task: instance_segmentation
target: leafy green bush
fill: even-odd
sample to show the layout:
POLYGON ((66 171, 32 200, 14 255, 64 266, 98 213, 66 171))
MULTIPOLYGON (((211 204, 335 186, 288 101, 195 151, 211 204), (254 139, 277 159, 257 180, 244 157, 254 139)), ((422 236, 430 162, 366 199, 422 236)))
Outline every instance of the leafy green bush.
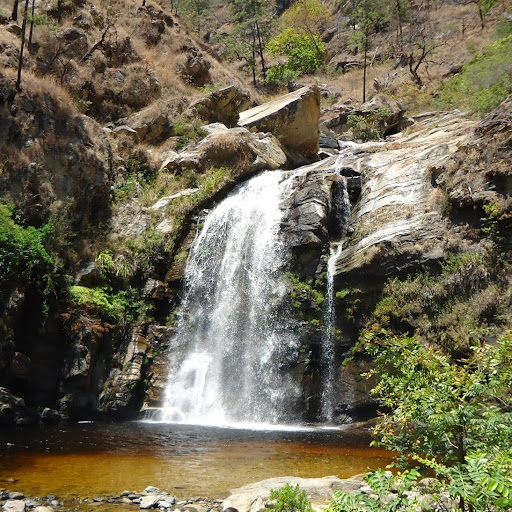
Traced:
POLYGON ((24 227, 13 215, 13 208, 4 204, 0 204, 0 299, 4 302, 15 287, 24 287, 41 294, 46 297, 52 289, 56 263, 54 259, 46 250, 45 243, 51 232, 51 226, 46 225, 38 229, 31 226, 24 227))
POLYGON ((379 469, 365 475, 365 479, 374 494, 359 492, 352 494, 341 491, 335 491, 325 512, 394 512, 400 510, 408 511, 412 509, 417 503, 414 497, 410 492, 414 489, 420 474, 416 469, 407 470, 395 476, 390 472, 379 469))
POLYGON ((298 32, 293 28, 288 28, 270 40, 266 47, 273 57, 280 56, 286 56, 288 62, 271 67, 268 71, 266 81, 268 83, 281 80, 286 81, 304 74, 312 73, 322 65, 325 52, 325 46, 321 39, 316 35, 298 32))
MULTIPOLYGON (((373 431, 376 439, 373 443, 398 452, 397 463, 402 466, 417 466, 409 473, 399 473, 398 478, 406 477, 406 491, 420 491, 414 481, 421 467, 431 469, 438 478, 435 491, 438 497, 450 497, 449 510, 484 512, 491 510, 510 510, 512 500, 512 331, 506 331, 492 344, 482 344, 474 349, 464 361, 454 360, 438 349, 420 344, 415 337, 394 334, 378 326, 373 326, 362 333, 361 344, 374 361, 374 369, 366 375, 377 378, 377 383, 372 392, 387 412, 373 431)), ((400 493, 400 481, 381 472, 376 472, 366 477, 377 497, 369 498, 360 494, 353 497, 342 495, 334 496, 329 512, 339 512, 351 510, 372 511, 411 510, 410 494, 400 493)), ((422 500, 420 509, 438 509, 438 505, 422 500)))
POLYGON ((512 91, 512 35, 509 35, 484 48, 482 53, 476 55, 464 65, 461 73, 453 78, 447 83, 441 86, 439 93, 439 103, 444 107, 468 108, 478 113, 488 112, 505 100, 512 91))
POLYGON ((109 287, 100 287, 92 288, 81 286, 70 286, 69 291, 72 302, 78 307, 82 307, 87 311, 97 315, 106 320, 116 322, 127 323, 134 320, 139 316, 144 315, 146 309, 133 288, 129 288, 126 290, 120 290, 114 293, 109 287))
POLYGON ((305 491, 301 491, 298 484, 294 487, 287 483, 283 488, 277 489, 272 489, 270 493, 270 500, 276 500, 272 508, 276 512, 314 512, 309 499, 305 491))

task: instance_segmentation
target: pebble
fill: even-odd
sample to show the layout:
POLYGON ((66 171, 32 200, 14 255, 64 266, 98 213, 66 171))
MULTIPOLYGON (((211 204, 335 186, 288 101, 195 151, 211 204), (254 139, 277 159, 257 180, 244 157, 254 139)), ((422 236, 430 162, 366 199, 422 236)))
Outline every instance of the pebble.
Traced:
MULTIPOLYGON (((170 512, 176 506, 176 512, 218 512, 223 502, 221 499, 211 500, 201 497, 195 497, 177 502, 176 498, 167 492, 153 486, 148 486, 141 492, 126 490, 116 496, 97 496, 93 498, 85 498, 78 500, 82 503, 88 503, 95 508, 104 503, 131 505, 138 505, 141 510, 158 509, 162 512, 170 512)), ((59 501, 56 495, 50 494, 43 497, 25 498, 22 493, 0 489, 0 512, 55 512, 54 507, 61 507, 65 504, 59 501), (41 505, 42 500, 48 504, 41 505)))
POLYGON ((19 500, 25 498, 24 494, 19 492, 8 492, 8 498, 11 500, 19 500))
POLYGON ((34 509, 34 512, 54 512, 54 509, 48 506, 39 506, 34 509))

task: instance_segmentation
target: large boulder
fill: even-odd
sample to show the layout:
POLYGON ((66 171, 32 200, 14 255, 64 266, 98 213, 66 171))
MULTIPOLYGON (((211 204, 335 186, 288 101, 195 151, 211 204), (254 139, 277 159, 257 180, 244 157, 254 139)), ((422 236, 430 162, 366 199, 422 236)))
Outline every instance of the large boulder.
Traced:
POLYGON ((179 173, 187 169, 204 170, 210 166, 217 167, 231 167, 239 172, 239 178, 263 169, 278 169, 286 165, 287 158, 276 138, 269 134, 253 133, 244 128, 233 128, 216 132, 206 137, 196 145, 181 153, 173 153, 163 164, 161 169, 179 173))
POLYGON ((232 490, 230 495, 222 504, 224 511, 229 507, 234 507, 240 512, 259 512, 262 510, 266 510, 265 505, 269 498, 271 489, 278 489, 283 487, 287 484, 294 486, 299 485, 300 489, 306 492, 314 508, 318 510, 325 508, 325 503, 327 499, 331 498, 334 491, 341 490, 347 492, 359 491, 366 484, 363 480, 357 477, 346 479, 340 479, 334 476, 329 476, 321 478, 307 478, 292 477, 288 476, 268 479, 254 483, 232 490))
POLYGON ((272 132, 287 149, 300 154, 308 158, 316 156, 319 148, 319 134, 318 125, 320 113, 320 90, 315 86, 310 87, 304 87, 295 91, 253 108, 240 113, 238 125, 244 127, 264 132, 272 132))
POLYGON ((186 82, 197 87, 201 87, 211 80, 209 71, 211 67, 211 63, 205 58, 200 50, 194 46, 186 42, 181 49, 188 52, 188 53, 176 67, 177 72, 182 78, 186 82))
POLYGON ((378 94, 362 105, 356 105, 346 104, 338 105, 322 112, 321 119, 321 129, 326 128, 339 137, 348 139, 357 138, 376 138, 396 133, 412 123, 404 117, 406 107, 402 103, 384 94, 378 94), (349 116, 359 119, 360 127, 355 127, 350 121, 349 116), (366 130, 369 132, 366 137, 361 137, 362 133, 353 133, 358 131, 359 128, 359 132, 366 130))
POLYGON ((250 99, 248 95, 244 93, 234 85, 231 85, 222 89, 215 91, 191 104, 189 109, 192 114, 197 115, 201 118, 210 122, 220 122, 229 125, 235 125, 240 111, 248 107, 250 99))
POLYGON ((127 118, 120 120, 121 123, 128 126, 136 132, 140 141, 152 144, 157 144, 162 142, 174 134, 174 125, 169 115, 164 106, 157 104, 148 107, 127 118))
POLYGON ((26 409, 24 401, 20 398, 15 396, 7 388, 0 387, 0 424, 10 424, 18 421, 26 415, 26 409))

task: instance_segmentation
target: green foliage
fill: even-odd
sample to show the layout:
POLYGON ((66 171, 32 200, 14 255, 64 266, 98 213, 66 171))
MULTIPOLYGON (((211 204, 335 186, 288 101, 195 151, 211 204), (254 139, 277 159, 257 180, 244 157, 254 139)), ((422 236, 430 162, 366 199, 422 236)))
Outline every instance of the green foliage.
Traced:
POLYGON ((335 491, 325 512, 394 512, 400 510, 407 511, 412 509, 417 503, 416 499, 411 495, 410 491, 414 489, 420 474, 416 469, 409 470, 399 473, 395 476, 390 472, 379 469, 365 475, 365 479, 374 494, 359 492, 351 494, 343 491, 335 491))
POLYGON ((108 286, 91 288, 82 286, 70 286, 69 291, 71 300, 76 306, 84 308, 88 312, 95 314, 106 320, 117 323, 126 324, 133 322, 140 316, 144 315, 145 311, 145 307, 138 297, 136 290, 130 287, 126 290, 119 290, 115 292, 108 286))
POLYGON ((496 266, 492 257, 471 253, 463 253, 449 258, 438 268, 433 268, 402 278, 391 278, 384 286, 382 298, 377 304, 372 315, 375 322, 382 322, 388 319, 392 328, 403 331, 414 331, 423 339, 435 339, 437 343, 450 351, 467 351, 474 343, 478 343, 494 329, 510 326, 508 321, 511 304, 510 297, 510 284, 507 279, 506 264, 503 270, 496 266))
POLYGON ((200 34, 204 29, 206 18, 211 10, 211 0, 180 0, 180 10, 191 26, 200 34))
POLYGON ((179 139, 176 148, 179 151, 192 142, 198 141, 208 134, 202 129, 203 122, 199 119, 193 117, 192 119, 178 120, 174 126, 174 133, 179 139))
POLYGON ((428 510, 440 508, 435 499, 447 496, 452 500, 448 505, 449 510, 484 512, 492 510, 510 510, 512 497, 512 331, 506 331, 491 344, 484 343, 477 347, 463 360, 454 360, 438 349, 420 344, 414 336, 395 335, 387 329, 374 326, 362 332, 361 344, 374 360, 374 369, 366 375, 377 378, 377 383, 372 392, 386 410, 374 432, 376 443, 398 453, 397 462, 403 466, 417 465, 410 473, 399 473, 396 477, 380 472, 370 474, 366 479, 377 496, 369 497, 360 493, 352 497, 343 494, 335 496, 329 508, 330 512, 354 510, 373 511, 409 510, 413 508, 428 510), (438 480, 433 489, 422 491, 415 481, 420 467, 433 471, 438 480), (414 504, 408 501, 411 496, 419 495, 420 491, 429 493, 431 498, 414 504), (399 480, 405 476, 406 484, 405 493, 401 493, 399 480))
POLYGON ((272 508, 276 512, 313 512, 313 509, 305 491, 301 491, 298 484, 294 487, 287 483, 283 488, 277 489, 272 489, 270 493, 270 500, 276 500, 272 508))
POLYGON ((349 114, 347 122, 348 126, 352 129, 355 137, 364 141, 379 139, 383 137, 388 125, 395 115, 387 108, 381 108, 379 109, 372 109, 364 111, 360 114, 349 114))
POLYGON ((270 40, 267 45, 267 49, 272 56, 286 56, 287 60, 286 64, 282 64, 271 67, 268 72, 266 81, 269 82, 281 80, 285 80, 305 74, 313 72, 322 65, 325 52, 325 46, 319 36, 302 33, 297 32, 294 28, 288 28, 270 40))
POLYGON ((14 288, 26 288, 47 297, 52 290, 55 273, 56 260, 47 252, 46 243, 51 234, 51 225, 46 225, 38 229, 31 226, 24 227, 20 221, 14 217, 12 207, 0 203, 0 301, 5 301, 14 288))
POLYGON ((502 235, 499 224, 499 220, 502 214, 500 206, 494 203, 488 203, 483 206, 485 216, 481 218, 482 224, 482 232, 488 236, 495 245, 497 250, 499 251, 505 242, 505 237, 502 235))
POLYGON ((319 0, 296 0, 291 7, 283 13, 282 20, 285 27, 294 29, 299 33, 318 36, 330 21, 331 16, 328 8, 319 0))
POLYGON ((442 464, 465 464, 468 453, 478 451, 507 450, 511 449, 512 429, 512 372, 501 373, 498 369, 508 366, 512 361, 512 331, 507 331, 492 345, 483 344, 475 349, 464 361, 452 361, 448 355, 430 346, 424 346, 414 337, 406 335, 394 335, 387 329, 376 327, 363 332, 361 342, 374 361, 374 369, 367 375, 377 377, 378 382, 372 393, 390 413, 384 416, 374 432, 380 445, 398 452, 400 461, 405 464, 413 456, 419 456, 421 460, 432 458, 442 464))
POLYGON ((440 87, 439 96, 439 101, 442 107, 450 107, 469 108, 478 113, 488 112, 505 100, 512 91, 512 34, 485 47, 481 53, 476 55, 463 66, 462 72, 440 87))

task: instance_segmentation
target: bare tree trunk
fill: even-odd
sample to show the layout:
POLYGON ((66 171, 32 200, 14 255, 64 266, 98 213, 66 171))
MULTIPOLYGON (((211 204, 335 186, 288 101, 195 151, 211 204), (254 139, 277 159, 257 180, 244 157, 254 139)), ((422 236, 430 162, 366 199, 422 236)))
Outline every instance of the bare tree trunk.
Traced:
POLYGON ((261 36, 259 25, 257 21, 255 22, 258 41, 258 52, 260 57, 262 72, 264 82, 266 79, 267 70, 266 65, 264 58, 264 49, 261 36))
POLYGON ((29 47, 29 51, 31 51, 32 45, 33 32, 34 22, 35 4, 35 0, 32 0, 31 11, 30 27, 28 43, 29 47))
POLYGON ((11 16, 13 21, 17 21, 18 19, 18 0, 14 0, 12 12, 12 14, 11 16))
POLYGON ((253 32, 252 51, 252 59, 251 63, 253 82, 254 86, 258 85, 257 84, 256 75, 256 36, 253 32))
POLYGON ((21 84, 21 79, 23 63, 23 56, 25 44, 26 27, 28 15, 29 0, 25 0, 25 8, 23 21, 22 26, 22 37, 20 51, 18 67, 18 71, 16 85, 16 89, 19 93, 22 91, 21 84))
POLYGON ((364 56, 363 77, 363 103, 367 102, 366 101, 366 86, 367 66, 367 47, 368 45, 367 38, 365 35, 365 39, 363 47, 364 51, 364 56))
POLYGON ((484 21, 484 16, 482 8, 480 4, 479 3, 477 4, 480 21, 481 26, 481 30, 484 30, 485 26, 484 21))

